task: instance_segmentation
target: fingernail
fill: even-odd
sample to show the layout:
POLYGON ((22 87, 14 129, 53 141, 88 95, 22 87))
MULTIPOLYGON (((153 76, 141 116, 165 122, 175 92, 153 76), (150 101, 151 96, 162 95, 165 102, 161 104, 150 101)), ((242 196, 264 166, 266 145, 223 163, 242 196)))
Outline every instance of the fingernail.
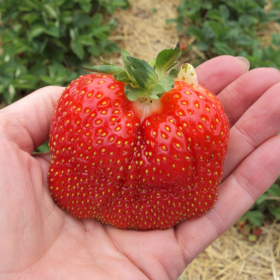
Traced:
POLYGON ((250 67, 250 63, 248 59, 244 57, 240 56, 236 56, 236 58, 242 62, 245 66, 245 73, 249 71, 250 67))

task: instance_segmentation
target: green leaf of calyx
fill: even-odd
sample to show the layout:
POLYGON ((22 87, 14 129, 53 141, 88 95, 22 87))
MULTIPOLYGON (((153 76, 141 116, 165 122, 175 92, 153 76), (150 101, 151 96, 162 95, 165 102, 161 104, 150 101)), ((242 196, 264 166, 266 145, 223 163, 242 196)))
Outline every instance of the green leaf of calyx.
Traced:
POLYGON ((123 71, 124 72, 121 72, 117 74, 114 75, 114 77, 117 81, 121 81, 122 82, 136 85, 138 83, 133 79, 132 79, 129 77, 127 72, 123 71))
POLYGON ((167 70, 168 71, 178 64, 178 62, 174 62, 167 70))
POLYGON ((156 59, 156 64, 155 68, 157 72, 159 78, 165 77, 164 76, 165 74, 178 57, 180 53, 180 44, 179 41, 174 49, 168 49, 161 51, 158 55, 156 59))
POLYGON ((175 69, 171 69, 169 73, 169 77, 170 76, 173 78, 177 78, 179 73, 179 70, 175 69))
POLYGON ((115 65, 108 62, 102 59, 102 57, 100 57, 100 58, 104 65, 108 65, 115 66, 115 65))
POLYGON ((124 71, 123 70, 121 67, 120 67, 112 65, 103 65, 101 66, 92 66, 94 67, 87 66, 83 66, 83 68, 87 71, 100 73, 113 74, 117 74, 124 71))
POLYGON ((166 76, 164 77, 159 80, 158 80, 157 84, 162 86, 164 90, 164 92, 167 92, 174 88, 174 80, 173 78, 169 76, 166 76))
POLYGON ((173 87, 174 89, 174 80, 170 76, 166 76, 161 79, 157 81, 157 83, 150 88, 147 94, 150 98, 157 99, 159 99, 164 93, 170 91, 173 87))
POLYGON ((125 68, 125 69, 131 77, 132 78, 134 77, 133 74, 131 65, 128 59, 126 58, 130 56, 130 55, 125 49, 121 47, 120 54, 121 52, 121 57, 123 61, 125 68))
POLYGON ((153 69, 155 69, 156 61, 155 59, 150 59, 148 63, 153 69))
POLYGON ((133 101, 135 101, 140 98, 146 95, 146 91, 143 89, 139 87, 133 87, 129 84, 126 84, 125 87, 125 94, 128 100, 133 101))
POLYGON ((133 74, 135 79, 138 83, 140 87, 147 88, 156 82, 158 78, 156 73, 154 69, 145 61, 140 59, 129 56, 127 58, 131 64, 133 68, 132 69, 133 74))
POLYGON ((154 84, 156 85, 151 89, 149 93, 149 97, 155 99, 159 99, 165 91, 162 85, 158 84, 154 84))

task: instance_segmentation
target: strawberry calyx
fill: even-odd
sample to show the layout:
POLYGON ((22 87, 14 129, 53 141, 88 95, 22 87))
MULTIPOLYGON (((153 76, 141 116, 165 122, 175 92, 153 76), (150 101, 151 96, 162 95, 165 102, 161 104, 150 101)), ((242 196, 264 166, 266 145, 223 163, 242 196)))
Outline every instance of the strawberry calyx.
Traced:
POLYGON ((123 47, 120 51, 124 66, 123 68, 112 64, 100 58, 104 65, 98 66, 84 66, 83 68, 88 71, 99 73, 114 75, 115 80, 126 83, 125 88, 125 93, 128 100, 135 101, 139 99, 146 100, 159 99, 164 93, 169 91, 174 88, 174 79, 179 75, 179 71, 172 68, 177 65, 176 60, 181 52, 179 41, 174 49, 165 49, 158 54, 156 59, 152 59, 148 62, 131 56, 123 47), (169 75, 166 75, 167 71, 169 75))

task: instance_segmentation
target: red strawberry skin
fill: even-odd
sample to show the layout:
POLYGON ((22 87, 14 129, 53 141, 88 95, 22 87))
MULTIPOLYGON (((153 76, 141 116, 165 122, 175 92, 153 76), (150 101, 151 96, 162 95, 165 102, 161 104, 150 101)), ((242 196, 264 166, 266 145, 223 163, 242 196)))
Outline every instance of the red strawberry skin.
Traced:
POLYGON ((71 83, 62 94, 54 114, 50 135, 50 149, 53 156, 48 176, 48 181, 51 194, 59 206, 79 218, 94 218, 119 228, 146 229, 168 229, 183 220, 197 217, 206 212, 214 205, 218 195, 218 187, 222 174, 229 136, 229 125, 219 100, 210 92, 199 86, 195 89, 184 82, 175 82, 175 88, 161 96, 161 109, 141 121, 131 102, 124 95, 124 83, 115 81, 113 75, 89 74, 79 78, 71 83))

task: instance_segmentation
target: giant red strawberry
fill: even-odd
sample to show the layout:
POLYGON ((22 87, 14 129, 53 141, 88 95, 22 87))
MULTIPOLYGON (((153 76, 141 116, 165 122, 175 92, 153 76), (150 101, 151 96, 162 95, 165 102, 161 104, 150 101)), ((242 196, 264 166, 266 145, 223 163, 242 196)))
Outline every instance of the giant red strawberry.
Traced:
POLYGON ((147 62, 130 56, 123 48, 120 52, 124 62, 124 69, 103 61, 105 65, 84 68, 94 73, 79 77, 66 88, 61 97, 54 113, 50 136, 50 146, 52 158, 48 179, 50 192, 59 206, 79 218, 96 218, 102 222, 121 228, 145 229, 168 228, 183 220, 200 216, 211 208, 217 199, 219 182, 221 180, 229 135, 229 125, 219 100, 207 90, 198 85, 195 72, 191 65, 185 63, 179 72, 172 68, 180 51, 179 43, 174 49, 164 50, 153 60, 147 62))

